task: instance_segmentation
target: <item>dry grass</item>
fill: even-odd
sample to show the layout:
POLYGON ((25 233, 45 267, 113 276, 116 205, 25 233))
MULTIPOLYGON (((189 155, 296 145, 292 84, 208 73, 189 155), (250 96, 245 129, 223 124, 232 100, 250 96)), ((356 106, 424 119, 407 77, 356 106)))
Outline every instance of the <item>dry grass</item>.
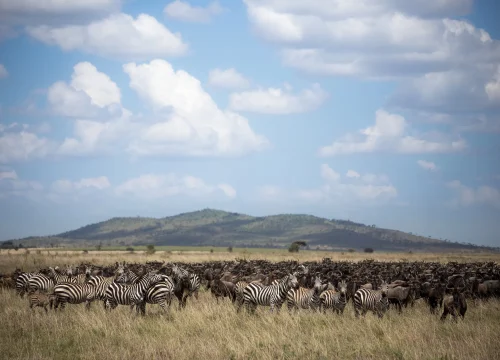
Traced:
MULTIPOLYGON (((238 315, 227 300, 217 305, 207 292, 201 292, 199 300, 189 299, 187 309, 179 312, 174 300, 169 316, 163 316, 158 305, 148 305, 147 316, 143 318, 130 313, 129 307, 120 306, 109 314, 105 313, 101 303, 94 303, 90 312, 86 312, 83 305, 68 305, 65 312, 45 314, 41 308, 31 313, 26 299, 22 300, 11 290, 0 290, 0 359, 177 359, 337 359, 500 359, 500 345, 497 337, 500 332, 500 302, 496 300, 476 305, 470 303, 465 321, 440 323, 438 316, 432 316, 422 302, 418 302, 414 308, 405 309, 401 317, 391 309, 381 321, 370 313, 363 319, 355 319, 351 302, 342 316, 304 312, 290 316, 284 307, 280 315, 269 315, 268 309, 260 308, 255 316, 249 316, 243 311, 238 315)), ((236 253, 190 254, 157 254, 148 256, 144 254, 83 254, 79 253, 50 255, 32 253, 25 255, 20 252, 15 255, 0 254, 0 271, 12 271, 17 265, 27 269, 50 265, 86 261, 103 264, 121 260, 143 262, 152 260, 191 261, 223 260, 243 256, 236 253)), ((340 256, 340 254, 304 252, 294 256, 286 254, 250 254, 247 258, 268 258, 273 261, 297 258, 301 260, 320 260, 326 254, 340 256)), ((384 260, 399 260, 408 254, 373 254, 373 258, 384 260)), ((476 261, 480 258, 446 255, 454 261, 476 261)), ((354 254, 345 254, 342 259, 359 260, 366 255, 354 254)), ((429 256, 431 260, 446 261, 441 254, 438 259, 426 254, 413 256, 429 256)), ((488 254, 483 261, 495 261, 488 254)))

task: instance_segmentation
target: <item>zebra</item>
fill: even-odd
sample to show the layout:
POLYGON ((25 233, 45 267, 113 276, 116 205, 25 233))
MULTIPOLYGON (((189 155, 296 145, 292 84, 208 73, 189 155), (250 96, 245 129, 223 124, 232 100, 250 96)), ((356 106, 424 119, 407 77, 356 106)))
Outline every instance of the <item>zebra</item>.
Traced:
POLYGON ((311 309, 315 310, 319 308, 320 302, 319 295, 324 287, 321 283, 320 277, 316 276, 313 288, 309 289, 303 287, 299 287, 296 289, 290 289, 287 294, 287 306, 290 313, 294 308, 298 310, 299 308, 306 309, 311 309))
POLYGON ((201 285, 201 281, 198 275, 194 273, 190 273, 190 272, 175 265, 172 268, 173 276, 174 280, 178 281, 184 278, 187 278, 189 282, 189 289, 188 293, 185 297, 189 297, 194 294, 195 297, 198 301, 198 295, 199 289, 201 285))
POLYGON ((22 273, 17 276, 15 287, 16 287, 16 293, 22 298, 24 298, 24 294, 29 292, 29 279, 36 275, 41 275, 41 273, 22 273))
POLYGON ((49 273, 49 278, 53 280, 55 284, 65 282, 77 283, 77 278, 71 276, 72 271, 71 268, 68 268, 67 273, 67 275, 64 275, 57 273, 55 269, 51 267, 49 267, 50 275, 49 273))
POLYGON ((355 315, 358 319, 360 310, 364 317, 368 310, 372 311, 374 314, 377 313, 378 317, 382 318, 384 314, 387 310, 389 305, 387 296, 388 288, 388 282, 383 281, 380 287, 380 290, 374 290, 366 289, 362 288, 358 289, 354 295, 354 305, 355 315))
POLYGON ((248 311, 255 312, 257 305, 270 306, 271 314, 276 306, 278 313, 286 298, 288 291, 292 288, 296 288, 298 285, 297 277, 293 274, 289 274, 282 278, 277 285, 273 285, 265 286, 259 283, 251 283, 246 286, 243 291, 244 303, 248 311))
POLYGON ((32 294, 36 292, 36 291, 41 292, 47 292, 53 288, 55 284, 54 280, 50 277, 43 274, 38 274, 31 276, 28 281, 27 288, 28 286, 28 294, 32 294))
POLYGON ((95 286, 95 300, 99 300, 103 301, 103 306, 105 306, 106 296, 106 292, 110 284, 114 282, 119 283, 126 283, 128 279, 125 273, 122 272, 121 275, 117 275, 110 277, 106 277, 98 275, 91 275, 87 283, 91 285, 95 286))
POLYGON ((48 312, 47 307, 48 305, 52 309, 55 301, 55 297, 53 294, 31 293, 32 294, 28 294, 29 305, 30 309, 35 310, 34 307, 41 307, 44 309, 46 313, 48 312))
POLYGON ((320 306, 324 313, 328 307, 330 308, 338 314, 343 314, 345 307, 347 303, 347 284, 345 280, 338 283, 339 291, 331 290, 326 290, 321 293, 319 298, 320 300, 320 306))
MULTIPOLYGON (((115 281, 110 284, 107 288, 106 293, 105 308, 111 310, 117 307, 117 305, 136 305, 144 302, 146 290, 152 285, 163 280, 163 276, 151 272, 144 275, 133 285, 122 284, 115 281)), ((141 305, 140 309, 145 311, 145 306, 141 305)), ((130 310, 134 310, 132 306, 130 310)))
MULTIPOLYGON (((158 283, 152 285, 147 289, 145 294, 144 301, 140 304, 136 304, 136 311, 145 314, 145 309, 146 303, 153 304, 158 304, 162 308, 164 312, 167 312, 167 304, 169 309, 170 308, 172 297, 174 293, 174 282, 170 276, 164 275, 158 275, 162 277, 162 281, 156 282, 158 283)), ((131 310, 132 310, 134 305, 131 305, 131 310)))
POLYGON ((85 269, 84 273, 79 274, 75 275, 72 275, 72 268, 71 270, 71 274, 69 274, 69 277, 74 281, 77 283, 82 284, 86 283, 89 278, 91 274, 91 266, 87 265, 85 265, 85 269))
POLYGON ((83 284, 79 283, 62 283, 55 285, 53 293, 56 297, 55 305, 54 307, 56 310, 60 304, 62 311, 65 307, 66 303, 75 304, 79 304, 85 301, 86 309, 90 311, 90 306, 91 302, 95 299, 97 286, 87 283, 83 284))

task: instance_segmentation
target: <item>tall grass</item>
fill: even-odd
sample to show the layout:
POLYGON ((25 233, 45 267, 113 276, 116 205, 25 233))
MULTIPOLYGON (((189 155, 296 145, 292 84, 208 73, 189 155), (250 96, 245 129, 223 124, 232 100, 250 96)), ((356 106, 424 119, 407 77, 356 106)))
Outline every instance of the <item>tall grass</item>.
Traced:
POLYGON ((201 292, 199 300, 189 299, 187 308, 179 312, 174 300, 169 316, 165 316, 157 305, 148 305, 146 318, 130 313, 129 306, 121 306, 109 313, 105 313, 101 303, 94 303, 89 313, 81 305, 68 305, 64 312, 50 312, 47 316, 40 308, 31 313, 26 300, 22 300, 11 291, 0 291, 0 357, 6 359, 184 359, 358 359, 500 359, 498 335, 500 331, 500 302, 495 301, 470 307, 464 321, 441 323, 437 316, 432 316, 422 302, 411 308, 405 309, 401 316, 391 309, 381 321, 370 313, 363 319, 355 319, 351 303, 343 316, 305 312, 289 315, 285 305, 280 314, 270 314, 267 308, 259 308, 254 317, 243 311, 238 315, 229 300, 215 304, 209 293, 201 292))

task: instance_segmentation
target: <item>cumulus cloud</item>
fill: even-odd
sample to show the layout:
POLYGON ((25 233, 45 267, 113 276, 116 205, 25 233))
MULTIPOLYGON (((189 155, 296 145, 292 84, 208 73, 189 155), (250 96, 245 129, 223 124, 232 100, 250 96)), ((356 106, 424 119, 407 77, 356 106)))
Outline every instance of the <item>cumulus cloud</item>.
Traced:
POLYGON ((140 198, 153 199, 176 196, 180 195, 194 198, 216 196, 223 196, 231 199, 236 197, 236 191, 230 184, 222 183, 215 185, 207 184, 203 179, 189 175, 180 176, 176 174, 171 173, 169 174, 147 174, 128 180, 116 187, 115 193, 120 196, 135 196, 140 198))
POLYGON ((41 137, 30 129, 28 126, 19 126, 16 122, 7 126, 0 126, 0 163, 9 163, 27 160, 35 158, 41 158, 52 152, 55 146, 55 143, 44 137, 41 137))
POLYGON ((0 169, 0 198, 4 198, 10 196, 19 196, 33 198, 43 189, 43 185, 36 181, 27 181, 19 178, 17 172, 13 170, 0 169))
POLYGON ((488 186, 483 185, 476 188, 466 186, 457 180, 453 180, 446 185, 454 192, 454 197, 451 201, 451 205, 460 206, 487 205, 500 209, 500 192, 498 189, 488 186))
MULTIPOLYGON (((305 72, 319 75, 350 76, 371 79, 383 79, 398 80, 397 92, 389 100, 388 105, 394 108, 416 109, 431 112, 456 114, 461 111, 474 111, 481 115, 487 109, 496 111, 491 121, 497 123, 487 128, 494 128, 498 126, 497 118, 500 107, 498 64, 500 60, 500 42, 493 38, 484 30, 476 27, 466 20, 453 18, 469 13, 474 0, 446 1, 403 1, 385 0, 381 1, 313 0, 306 2, 295 0, 245 0, 249 20, 255 32, 264 40, 278 45, 284 64, 305 72)), ((453 118, 454 122, 459 123, 461 118, 453 118)), ((477 127, 468 127, 471 131, 477 127)))
POLYGON ((328 94, 323 90, 319 84, 313 84, 310 88, 304 89, 297 93, 293 93, 292 88, 289 84, 285 84, 283 88, 273 88, 252 90, 230 94, 230 108, 239 111, 281 115, 296 113, 303 113, 317 109, 327 98, 328 94))
POLYGON ((376 111, 376 119, 374 125, 361 130, 356 134, 349 134, 327 146, 321 147, 318 153, 322 156, 332 156, 344 154, 381 152, 391 152, 405 154, 434 153, 445 153, 461 151, 467 147, 466 142, 462 139, 449 140, 441 136, 428 136, 427 138, 410 134, 409 127, 404 117, 396 114, 393 114, 381 109, 376 111))
POLYGON ((237 89, 246 88, 250 86, 250 81, 240 73, 233 68, 225 69, 221 69, 217 68, 209 71, 209 77, 208 81, 209 85, 216 87, 228 89, 237 89))
POLYGON ((436 171, 438 168, 434 162, 427 161, 423 160, 418 160, 417 163, 422 169, 432 171, 436 171))
POLYGON ((197 23, 209 23, 212 19, 215 16, 222 13, 225 9, 216 1, 212 2, 205 7, 198 6, 194 6, 185 1, 175 0, 165 6, 164 11, 165 15, 168 17, 183 21, 197 23))
POLYGON ((143 99, 158 111, 169 111, 167 119, 163 121, 159 121, 143 128, 138 136, 129 146, 129 151, 137 155, 178 155, 201 156, 233 156, 263 149, 268 146, 268 140, 262 136, 255 134, 250 127, 247 119, 234 112, 221 110, 202 86, 199 80, 183 70, 175 71, 171 64, 163 60, 154 60, 149 63, 142 64, 128 63, 123 68, 130 78, 130 86, 143 99))
POLYGON ((119 105, 121 101, 121 92, 117 85, 110 79, 108 75, 98 71, 94 65, 88 62, 80 62, 74 66, 73 70, 72 79, 69 84, 62 81, 58 81, 49 87, 47 93, 47 99, 54 112, 60 115, 72 117, 92 117, 97 115, 102 109, 107 110, 104 114, 108 115, 118 108, 112 105, 119 105))
POLYGON ((318 188, 306 189, 286 189, 271 185, 260 187, 257 191, 259 198, 266 201, 280 201, 292 203, 336 204, 346 204, 355 201, 359 201, 363 204, 380 204, 394 198, 398 195, 397 189, 393 186, 387 176, 367 173, 368 174, 360 174, 351 169, 346 176, 342 177, 339 173, 335 171, 327 164, 322 164, 320 168, 320 175, 324 182, 322 186, 318 188), (359 176, 351 176, 355 174, 359 176))
POLYGON ((50 200, 56 203, 66 203, 73 201, 88 200, 90 196, 95 196, 97 195, 102 196, 102 191, 110 188, 111 184, 109 180, 105 175, 93 178, 84 178, 74 181, 67 179, 60 179, 53 182, 49 191, 44 195, 50 200))
POLYGON ((0 64, 0 79, 5 78, 8 76, 8 72, 3 64, 0 64))
POLYGON ((188 50, 188 45, 184 43, 180 34, 172 32, 150 15, 140 13, 135 19, 129 15, 120 13, 113 14, 106 18, 94 21, 87 25, 72 25, 57 27, 45 25, 27 28, 28 34, 38 40, 51 45, 57 45, 66 51, 79 50, 88 53, 100 55, 112 58, 129 59, 143 59, 155 57, 166 57, 183 55, 188 50))

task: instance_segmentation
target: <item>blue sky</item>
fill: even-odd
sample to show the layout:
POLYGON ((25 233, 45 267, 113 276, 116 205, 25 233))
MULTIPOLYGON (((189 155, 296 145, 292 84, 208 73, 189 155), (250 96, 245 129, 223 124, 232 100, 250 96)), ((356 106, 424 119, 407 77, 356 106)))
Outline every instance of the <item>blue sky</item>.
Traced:
POLYGON ((166 216, 207 207, 258 215, 281 213, 307 213, 330 218, 345 219, 458 241, 499 246, 500 218, 500 28, 493 15, 500 10, 497 1, 450 0, 436 1, 261 0, 225 1, 129 1, 107 0, 60 2, 52 0, 0 2, 0 239, 53 234, 116 216, 166 216))

